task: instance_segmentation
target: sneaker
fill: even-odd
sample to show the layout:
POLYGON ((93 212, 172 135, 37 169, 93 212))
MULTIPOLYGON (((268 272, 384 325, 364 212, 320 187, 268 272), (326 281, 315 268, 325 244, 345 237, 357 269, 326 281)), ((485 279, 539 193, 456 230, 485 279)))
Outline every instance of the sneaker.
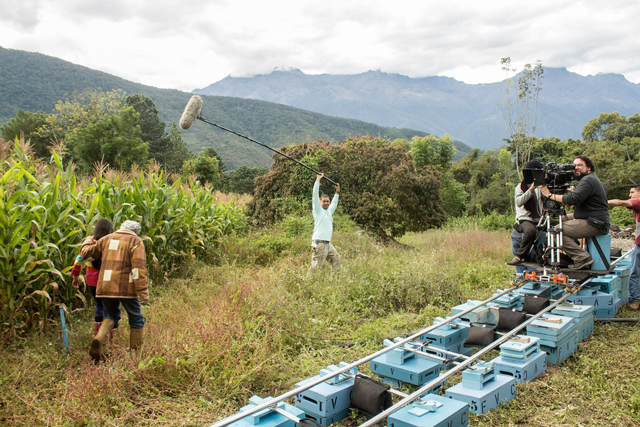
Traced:
POLYGON ((628 303, 628 308, 631 310, 636 311, 640 309, 640 300, 635 300, 628 303))
POLYGON ((580 270, 593 264, 594 262, 593 258, 589 257, 585 259, 585 260, 577 262, 568 266, 569 269, 576 270, 580 270))
POLYGON ((522 261, 522 259, 517 256, 515 256, 509 261, 507 261, 507 264, 510 265, 517 265, 521 263, 522 261))

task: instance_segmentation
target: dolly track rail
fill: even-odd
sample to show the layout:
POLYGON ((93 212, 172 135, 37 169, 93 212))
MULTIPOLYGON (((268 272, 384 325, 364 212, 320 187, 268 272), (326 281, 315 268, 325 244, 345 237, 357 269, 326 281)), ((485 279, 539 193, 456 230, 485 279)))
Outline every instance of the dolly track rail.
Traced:
MULTIPOLYGON (((465 315, 482 306, 520 287, 527 282, 523 281, 515 285, 468 309, 441 322, 426 328, 408 337, 340 369, 317 379, 266 402, 247 410, 228 417, 223 421, 218 421, 209 427, 224 427, 247 416, 268 408, 274 408, 277 403, 292 397, 299 393, 339 375, 407 343, 426 333, 465 315)), ((413 393, 407 396, 393 406, 370 419, 358 427, 369 427, 397 410, 418 399, 431 388, 435 386, 445 379, 467 367, 473 362, 514 336, 529 324, 560 304, 572 294, 567 293, 544 309, 499 339, 440 376, 413 393)), ((234 132, 210 122, 198 115, 198 119, 227 131, 234 132)), ((615 264, 626 257, 632 252, 630 250, 613 262, 611 266, 615 264)), ((588 279, 579 285, 579 290, 592 280, 588 279)))
MULTIPOLYGON (((407 343, 414 340, 420 336, 471 312, 476 309, 520 287, 526 283, 523 281, 479 303, 478 304, 447 319, 424 329, 406 338, 352 363, 342 368, 283 394, 267 402, 259 404, 254 407, 231 416, 213 424, 209 427, 223 427, 228 425, 245 417, 271 407, 278 402, 283 401, 296 395, 301 392, 330 379, 340 374, 348 371, 356 367, 407 343)), ((413 394, 406 399, 416 400, 417 396, 412 398, 413 394)), ((464 367, 469 363, 463 362, 464 367)))
MULTIPOLYGON (((522 330, 529 324, 560 304, 567 298, 572 295, 567 293, 560 298, 538 313, 496 341, 476 353, 456 366, 437 378, 426 384, 416 391, 392 406, 359 426, 360 427, 368 427, 373 425, 399 409, 411 403, 419 398, 429 390, 442 382, 442 381, 465 368, 473 362, 479 359, 487 353, 508 340, 522 330)), ((588 279, 580 285, 580 289, 592 280, 588 279)))

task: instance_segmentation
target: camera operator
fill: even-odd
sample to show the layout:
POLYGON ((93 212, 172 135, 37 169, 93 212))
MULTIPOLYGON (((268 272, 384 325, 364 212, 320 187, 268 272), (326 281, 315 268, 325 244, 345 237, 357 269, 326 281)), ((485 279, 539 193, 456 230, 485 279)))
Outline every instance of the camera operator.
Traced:
POLYGON ((568 268, 578 270, 590 266, 594 261, 586 250, 581 249, 576 239, 607 234, 610 226, 607 197, 605 188, 595 174, 595 167, 589 158, 581 155, 576 157, 573 163, 575 167, 575 176, 580 181, 572 193, 563 195, 559 194, 552 194, 546 186, 541 187, 542 194, 554 201, 564 204, 574 206, 574 212, 563 217, 563 238, 562 247, 565 253, 571 257, 574 263, 568 268))
MULTIPOLYGON (((506 263, 509 265, 516 265, 524 261, 529 253, 531 248, 534 243, 537 232, 536 227, 542 213, 542 199, 540 189, 533 183, 533 175, 524 173, 522 182, 516 185, 514 192, 515 210, 516 214, 514 231, 522 234, 522 240, 518 249, 513 243, 514 257, 506 263)), ((530 161, 525 166, 524 170, 543 170, 543 164, 538 161, 530 161)), ((512 232, 512 242, 514 237, 512 232)))

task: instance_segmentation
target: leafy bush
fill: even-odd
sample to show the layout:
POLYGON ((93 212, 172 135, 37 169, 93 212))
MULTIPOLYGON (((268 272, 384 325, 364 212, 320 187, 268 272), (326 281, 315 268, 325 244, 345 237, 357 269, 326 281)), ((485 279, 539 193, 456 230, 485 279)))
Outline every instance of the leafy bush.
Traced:
POLYGON ((482 218, 481 222, 482 226, 486 230, 493 231, 511 229, 514 224, 514 218, 512 214, 500 214, 494 210, 492 213, 482 218))
POLYGON ((482 214, 456 217, 450 217, 442 228, 448 230, 456 231, 473 230, 479 230, 481 229, 491 231, 508 230, 512 228, 514 223, 514 218, 512 214, 500 214, 495 211, 486 216, 482 214))
POLYGON ((284 227, 287 235, 291 237, 295 237, 303 235, 308 234, 309 238, 311 237, 313 230, 313 219, 311 215, 307 215, 303 217, 290 216, 286 218, 283 222, 284 227))
POLYGON ((636 221, 632 213, 627 207, 618 206, 614 207, 610 210, 610 219, 612 224, 615 224, 622 228, 630 226, 635 225, 636 221))
MULTIPOLYGON (((326 172, 330 178, 341 185, 339 209, 347 214, 361 228, 384 239, 400 236, 409 231, 421 231, 441 224, 444 219, 440 189, 440 173, 431 166, 426 166, 416 171, 410 154, 405 147, 379 138, 367 137, 348 138, 336 146, 322 141, 285 147, 281 150, 317 170, 326 172)), ((311 204, 310 198, 315 177, 313 173, 280 156, 276 156, 269 174, 257 178, 254 201, 248 205, 248 214, 257 224, 264 225, 274 224, 288 214, 299 215, 308 212, 311 204)), ((321 193, 333 194, 332 186, 323 181, 321 185, 321 193)))

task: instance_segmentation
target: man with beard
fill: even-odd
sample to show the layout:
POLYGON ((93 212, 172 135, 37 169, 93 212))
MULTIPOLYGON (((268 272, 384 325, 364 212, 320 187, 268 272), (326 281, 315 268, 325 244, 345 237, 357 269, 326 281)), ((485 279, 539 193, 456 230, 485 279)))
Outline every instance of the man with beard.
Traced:
POLYGON ((570 269, 579 270, 590 266, 594 261, 588 252, 580 247, 576 239, 607 234, 609 230, 610 224, 606 191, 601 182, 595 174, 595 167, 589 158, 581 155, 576 157, 573 163, 575 167, 575 176, 580 181, 572 193, 563 195, 557 194, 552 194, 546 186, 541 187, 542 194, 550 199, 563 204, 574 206, 574 212, 563 217, 563 234, 562 249, 575 262, 569 266, 570 269))

